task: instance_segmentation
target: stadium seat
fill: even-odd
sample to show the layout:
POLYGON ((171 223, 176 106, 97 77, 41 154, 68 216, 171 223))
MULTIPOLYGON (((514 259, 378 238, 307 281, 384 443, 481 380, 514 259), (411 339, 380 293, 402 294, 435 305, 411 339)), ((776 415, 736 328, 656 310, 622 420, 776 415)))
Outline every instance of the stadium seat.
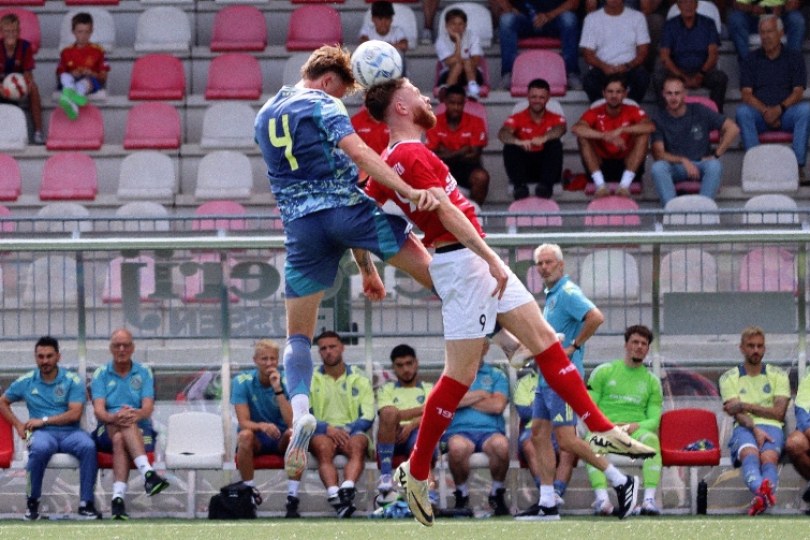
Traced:
POLYGON ((559 53, 540 49, 533 49, 519 53, 513 67, 510 92, 513 97, 528 96, 528 85, 533 79, 542 78, 548 82, 551 90, 549 95, 556 96, 565 95, 567 88, 567 76, 564 62, 559 53))
POLYGON ((134 105, 127 114, 127 120, 123 146, 125 150, 148 149, 178 149, 181 144, 181 128, 180 115, 176 108, 168 103, 158 102, 145 102, 134 105))
POLYGON ((39 19, 36 13, 28 9, 20 7, 9 7, 0 9, 0 18, 9 13, 15 13, 19 19, 20 27, 20 32, 19 37, 30 42, 33 54, 37 53, 41 45, 41 29, 39 19))
MULTIPOLYGON (((488 117, 487 110, 484 104, 476 100, 470 99, 466 99, 464 106, 464 113, 470 114, 479 117, 484 121, 485 131, 488 130, 488 117)), ((439 103, 434 109, 435 114, 438 115, 445 112, 446 108, 444 103, 439 103)))
POLYGON ((438 19, 438 34, 445 32, 445 15, 448 10, 455 8, 462 9, 467 16, 467 24, 469 29, 477 34, 482 48, 486 50, 492 45, 494 31, 493 30, 492 15, 489 9, 485 5, 474 2, 461 2, 451 4, 443 9, 438 19))
POLYGON ((25 284, 22 300, 24 305, 31 306, 46 306, 50 309, 75 309, 77 297, 77 286, 76 263, 74 257, 58 254, 53 254, 39 257, 30 263, 23 279, 25 284))
POLYGON ((47 204, 37 211, 36 216, 38 219, 34 224, 34 232, 65 233, 76 231, 84 233, 92 230, 92 222, 84 218, 89 218, 89 211, 85 207, 78 203, 66 202, 62 201, 47 204))
POLYGON ((0 0, 0 6, 30 6, 34 7, 38 6, 42 6, 45 4, 45 0, 0 0))
POLYGON ((626 197, 614 196, 609 196, 592 200, 587 206, 585 211, 592 215, 586 215, 584 219, 584 223, 586 227, 636 227, 641 225, 641 220, 638 213, 639 207, 637 203, 632 199, 626 197), (612 214, 615 212, 626 212, 621 214, 612 214))
POLYGON ((794 292, 796 288, 796 265, 794 255, 789 251, 783 248, 772 246, 752 249, 744 256, 740 266, 739 275, 739 290, 746 292, 794 292))
POLYGON ((134 48, 136 53, 159 52, 169 52, 181 54, 188 54, 191 43, 191 29, 188 15, 182 10, 173 6, 158 6, 148 8, 141 13, 138 18, 134 48))
POLYGON ((102 303, 122 303, 122 284, 126 283, 130 286, 134 286, 136 279, 138 288, 138 297, 141 302, 154 302, 148 297, 155 292, 155 261, 151 256, 141 255, 137 257, 126 258, 122 257, 116 257, 110 261, 107 269, 102 296, 102 303), (133 275, 127 274, 127 276, 122 276, 122 266, 125 262, 129 264, 126 268, 134 270, 133 275))
POLYGON ((688 248, 686 249, 677 249, 663 256, 660 266, 660 287, 661 293, 674 292, 717 292, 718 278, 717 264, 713 255, 699 248, 688 248))
POLYGON ((791 143, 793 139, 793 135, 792 132, 784 131, 766 131, 759 134, 759 142, 763 144, 770 143, 774 144, 779 143, 791 143))
POLYGON ((196 411, 186 411, 169 416, 166 436, 165 463, 169 470, 187 470, 187 502, 186 509, 188 517, 195 517, 196 471, 200 469, 222 470, 225 453, 225 439, 221 415, 196 411))
POLYGON ((196 199, 227 199, 250 198, 253 186, 253 173, 250 161, 246 155, 236 151, 228 150, 218 150, 210 153, 203 157, 199 164, 197 179, 194 195, 196 199))
POLYGON ((266 48, 268 41, 267 25, 263 13, 253 6, 244 5, 225 6, 217 12, 214 19, 210 48, 212 52, 262 51, 266 48))
POLYGON ((778 144, 761 144, 746 151, 743 160, 741 177, 742 188, 744 192, 765 192, 796 191, 799 185, 798 162, 791 147, 778 144))
POLYGON ((176 169, 171 157, 156 151, 141 151, 129 154, 122 160, 117 193, 117 198, 123 200, 164 200, 173 202, 173 198, 178 191, 178 181, 176 169))
POLYGON ((177 58, 164 54, 153 53, 137 58, 133 64, 129 93, 129 100, 179 100, 184 98, 186 85, 184 68, 182 62, 177 58))
POLYGON ((19 197, 21 193, 21 175, 19 165, 13 157, 6 154, 0 154, 0 201, 16 201, 19 197))
MULTIPOLYGON (((97 454, 97 464, 99 469, 112 469, 113 465, 113 454, 99 451, 97 454)), ((154 463, 154 452, 146 452, 145 456, 146 455, 150 463, 154 463)), ((133 470, 137 469, 133 461, 130 461, 130 469, 133 470)))
MULTIPOLYGON (((719 10, 715 3, 709 0, 698 0, 697 13, 703 15, 712 19, 716 26, 718 35, 722 35, 722 24, 719 10)), ((680 15, 680 10, 677 4, 672 4, 667 13, 666 18, 669 19, 680 15)))
MULTIPOLYGON (((639 195, 642 193, 642 189, 641 182, 632 182, 629 188, 631 195, 639 195)), ((584 192, 586 196, 592 196, 596 193, 596 188, 595 184, 590 180, 586 185, 584 192)), ((615 194, 616 191, 619 187, 619 182, 606 182, 606 186, 611 194, 615 194)))
POLYGON ((259 61, 253 56, 246 53, 226 53, 213 59, 209 67, 204 99, 210 100, 221 99, 236 99, 257 100, 262 94, 262 75, 259 61))
MULTIPOLYGON (((488 96, 490 91, 490 81, 488 64, 486 57, 482 57, 479 65, 482 76, 482 83, 480 86, 480 97, 484 98, 488 96)), ((434 97, 439 97, 441 88, 438 83, 442 68, 442 62, 437 60, 434 79, 434 86, 433 91, 434 97)))
POLYGON ((314 50, 325 44, 342 44, 343 40, 341 19, 338 11, 330 6, 317 4, 300 6, 291 13, 286 43, 286 50, 293 51, 314 50))
POLYGON ((743 223, 750 225, 760 225, 787 224, 796 225, 800 223, 799 216, 797 212, 797 203, 794 199, 787 195, 781 194, 761 194, 753 197, 746 202, 743 208, 746 212, 743 216, 743 223))
POLYGON ((78 5, 84 6, 89 5, 118 5, 120 0, 65 0, 65 5, 69 6, 78 5))
POLYGON ((562 218, 559 214, 560 210, 559 206, 554 200, 531 196, 513 202, 509 205, 507 213, 538 214, 536 215, 529 215, 506 218, 506 225, 509 233, 512 234, 519 232, 535 232, 540 229, 548 227, 561 227, 563 223, 562 218), (549 216, 548 214, 558 214, 549 216))
POLYGON ((11 465, 14 454, 14 429, 10 422, 0 415, 0 468, 4 469, 8 469, 11 465))
POLYGON ((71 21, 74 15, 81 12, 87 13, 91 15, 93 19, 93 25, 92 42, 101 45, 108 54, 114 50, 116 43, 116 29, 112 14, 109 10, 101 7, 84 7, 77 9, 72 9, 63 15, 60 25, 59 46, 60 50, 74 43, 76 38, 72 35, 71 21))
POLYGON ((290 54, 285 62, 282 78, 282 84, 287 85, 293 85, 301 80, 301 69, 309 57, 310 56, 310 52, 299 52, 290 54))
POLYGON ((226 200, 209 201, 200 205, 194 212, 196 216, 236 216, 232 218, 223 217, 206 219, 195 219, 192 223, 192 231, 228 230, 239 231, 246 229, 246 223, 243 217, 247 212, 244 206, 237 202, 226 200))
POLYGON ((122 219, 121 221, 115 220, 110 221, 110 230, 114 232, 166 232, 170 230, 170 225, 169 221, 160 219, 169 215, 168 211, 163 205, 150 201, 133 201, 123 205, 116 210, 115 216, 122 219))
MULTIPOLYGON (((408 41, 409 50, 415 48, 419 43, 418 29, 416 17, 413 10, 409 6, 399 3, 393 3, 394 12, 393 23, 403 29, 408 41)), ((362 27, 367 23, 371 23, 371 9, 369 8, 364 14, 362 27)))
POLYGON ((243 102, 222 102, 211 105, 206 111, 203 117, 202 133, 200 145, 203 149, 212 149, 255 148, 253 123, 257 112, 249 105, 243 102))
POLYGON ((638 299, 640 294, 639 274, 637 261, 633 256, 620 249, 608 249, 604 250, 598 250, 584 257, 580 265, 579 284, 585 296, 593 300, 621 300, 638 299))
POLYGON ((667 226, 688 225, 686 226, 699 225, 710 225, 715 226, 720 224, 720 217, 717 204, 713 199, 699 194, 677 196, 666 204, 664 209, 663 224, 667 226))
POLYGON ((101 112, 94 104, 88 104, 81 108, 78 118, 71 121, 60 107, 54 108, 51 114, 48 130, 46 146, 47 150, 99 150, 103 144, 104 134, 103 116, 101 112))
POLYGON ((520 38, 518 41, 518 50, 531 49, 559 49, 561 46, 561 41, 559 38, 550 36, 529 36, 531 37, 520 38))
POLYGON ((0 124, 3 128, 0 132, 0 150, 12 151, 17 150, 25 150, 28 140, 27 125, 25 114, 21 108, 15 105, 7 104, 0 104, 0 124))
POLYGON ((90 156, 80 153, 61 153, 48 158, 44 165, 39 193, 39 197, 41 201, 62 200, 94 200, 97 194, 98 188, 97 171, 95 162, 90 156))
POLYGON ((17 223, 12 218, 12 213, 7 207, 0 205, 0 233, 11 233, 15 232, 17 227, 17 223), (4 218, 9 220, 2 219, 4 218))
POLYGON ((659 428, 662 464, 664 467, 677 466, 690 467, 690 478, 691 510, 692 514, 697 514, 697 503, 696 498, 698 486, 697 466, 716 466, 720 464, 721 452, 716 414, 709 410, 685 408, 666 411, 662 414, 659 428), (686 446, 704 440, 709 441, 713 447, 703 450, 687 450, 686 446))

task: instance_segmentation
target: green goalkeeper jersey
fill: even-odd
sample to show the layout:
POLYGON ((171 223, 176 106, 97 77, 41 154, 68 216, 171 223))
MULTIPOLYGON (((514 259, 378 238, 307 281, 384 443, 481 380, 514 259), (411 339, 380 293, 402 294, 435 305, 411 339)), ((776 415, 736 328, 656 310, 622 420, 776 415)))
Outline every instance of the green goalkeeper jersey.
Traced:
POLYGON ((588 381, 588 388, 595 403, 613 423, 638 423, 641 428, 657 432, 660 422, 663 398, 660 380, 643 366, 632 368, 625 365, 624 360, 618 360, 598 366, 592 373, 588 381))

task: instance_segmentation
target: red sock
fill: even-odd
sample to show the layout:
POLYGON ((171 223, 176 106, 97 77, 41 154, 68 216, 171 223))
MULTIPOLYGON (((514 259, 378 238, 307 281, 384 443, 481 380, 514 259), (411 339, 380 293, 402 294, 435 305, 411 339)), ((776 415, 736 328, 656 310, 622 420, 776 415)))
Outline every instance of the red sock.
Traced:
POLYGON ((580 417, 591 431, 608 431, 614 426, 597 407, 590 396, 582 379, 577 370, 565 353, 561 345, 559 341, 536 356, 535 360, 549 386, 565 401, 569 404, 580 417))
POLYGON ((452 420, 459 402, 466 393, 469 387, 443 374, 427 397, 420 423, 416 442, 410 457, 410 473, 416 480, 427 480, 429 472, 431 460, 437 444, 452 420))

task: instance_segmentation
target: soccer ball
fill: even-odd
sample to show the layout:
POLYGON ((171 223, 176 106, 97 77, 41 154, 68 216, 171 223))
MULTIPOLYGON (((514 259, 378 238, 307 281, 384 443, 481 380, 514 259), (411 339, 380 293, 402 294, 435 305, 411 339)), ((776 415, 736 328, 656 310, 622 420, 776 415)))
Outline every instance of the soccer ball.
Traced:
POLYGON ((396 48, 391 44, 378 40, 371 40, 358 45, 351 57, 351 66, 354 77, 362 86, 367 88, 375 84, 400 77, 402 73, 402 58, 396 48))
POLYGON ((28 92, 28 86, 23 74, 17 73, 11 73, 4 78, 2 84, 2 95, 7 99, 14 100, 18 100, 26 96, 28 92))

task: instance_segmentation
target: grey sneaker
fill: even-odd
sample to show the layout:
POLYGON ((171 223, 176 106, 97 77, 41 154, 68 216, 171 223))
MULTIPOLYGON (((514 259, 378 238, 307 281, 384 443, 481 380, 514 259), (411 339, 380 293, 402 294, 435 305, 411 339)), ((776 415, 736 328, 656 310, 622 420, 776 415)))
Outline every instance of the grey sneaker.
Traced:
POLYGON ((285 454, 285 470, 288 478, 295 478, 300 476, 306 469, 308 457, 308 446, 317 426, 317 422, 315 418, 312 414, 305 414, 294 422, 291 440, 285 454))
POLYGON ((503 90, 507 90, 507 91, 511 90, 511 80, 512 76, 511 72, 507 73, 502 74, 500 88, 503 90))

